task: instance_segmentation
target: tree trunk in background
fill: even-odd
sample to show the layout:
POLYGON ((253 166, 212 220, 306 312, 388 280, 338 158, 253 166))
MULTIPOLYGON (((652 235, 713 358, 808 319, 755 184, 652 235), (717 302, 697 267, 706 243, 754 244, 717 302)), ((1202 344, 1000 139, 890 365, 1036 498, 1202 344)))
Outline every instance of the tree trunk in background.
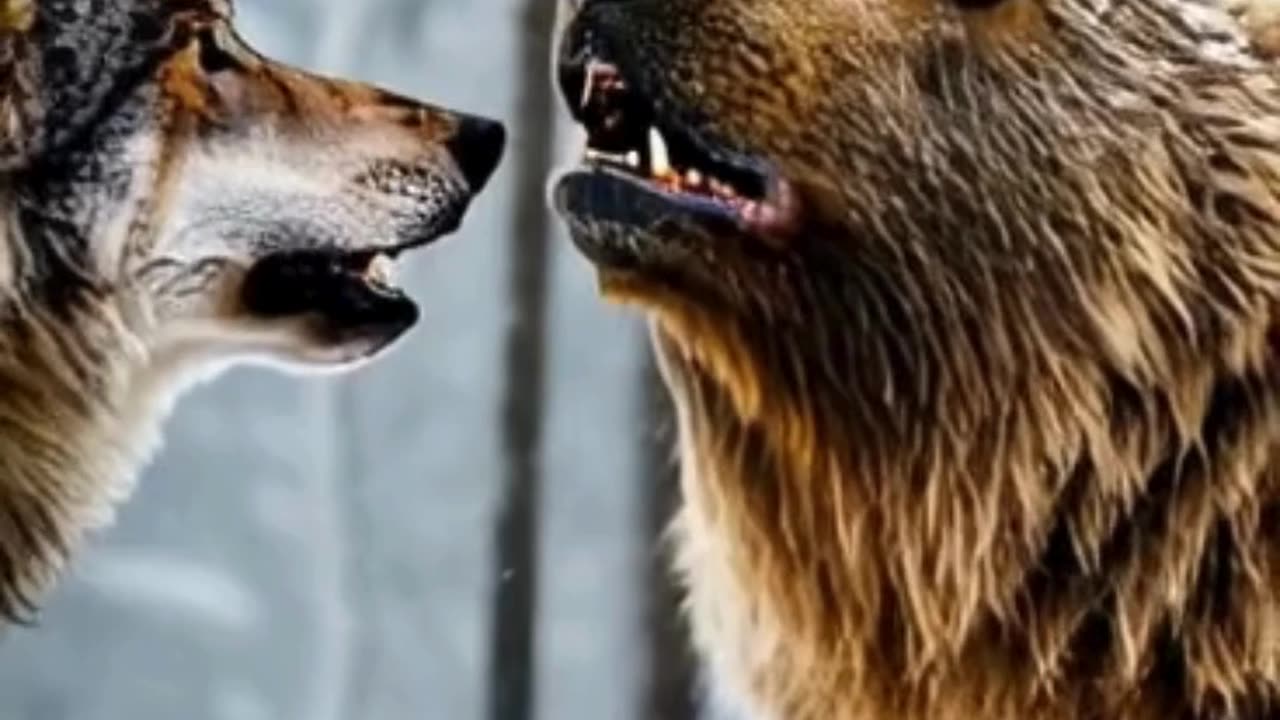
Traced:
POLYGON ((524 76, 518 87, 516 107, 524 142, 512 148, 508 161, 516 177, 517 186, 526 190, 515 199, 509 238, 511 263, 509 296, 514 317, 509 330, 506 357, 506 386, 502 426, 506 467, 506 484, 497 522, 489 712, 489 720, 527 720, 533 716, 534 700, 537 589, 537 557, 541 479, 540 445, 544 418, 544 376, 549 274, 547 213, 543 194, 527 191, 543 184, 551 167, 555 137, 553 108, 546 77, 555 4, 546 0, 526 0, 518 36, 520 65, 524 76))

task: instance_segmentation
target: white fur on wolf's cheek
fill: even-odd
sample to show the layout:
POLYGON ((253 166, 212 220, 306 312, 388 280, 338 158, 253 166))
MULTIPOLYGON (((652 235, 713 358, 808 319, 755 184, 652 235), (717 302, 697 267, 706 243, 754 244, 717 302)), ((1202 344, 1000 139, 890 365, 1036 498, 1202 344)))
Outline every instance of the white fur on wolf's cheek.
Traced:
MULTIPOLYGON (((239 149, 214 149, 194 154, 187 159, 175 200, 173 219, 160 248, 165 256, 192 261, 207 257, 223 257, 247 266, 256 260, 250 237, 269 228, 272 221, 286 226, 290 220, 298 221, 296 208, 340 196, 343 182, 338 172, 325 172, 302 159, 293 163, 272 162, 273 152, 259 154, 239 149)), ((322 227, 329 219, 323 216, 312 219, 317 227, 322 227)))
POLYGON ((309 244, 366 248, 379 243, 393 244, 403 229, 404 219, 422 206, 420 198, 399 198, 353 184, 353 180, 373 159, 387 155, 362 154, 343 143, 301 143, 260 131, 255 138, 232 144, 212 143, 192 151, 184 160, 173 203, 173 209, 156 251, 167 257, 192 262, 211 257, 223 258, 247 267, 269 250, 301 249, 309 244), (298 245, 275 245, 292 240, 298 245))
POLYGON ((145 253, 149 248, 130 247, 139 208, 148 214, 147 221, 163 228, 169 223, 168 213, 172 206, 168 198, 156 194, 173 191, 159 176, 160 159, 164 153, 161 136, 145 133, 130 138, 126 145, 124 163, 133 170, 127 193, 115 206, 120 210, 103 226, 102 233, 92 247, 94 254, 93 261, 99 272, 108 278, 117 278, 119 273, 126 269, 124 265, 131 253, 145 253))
POLYGON ((340 163, 326 163, 327 153, 319 152, 313 147, 297 147, 283 153, 274 143, 259 142, 246 147, 239 146, 206 148, 188 158, 188 165, 184 172, 182 207, 201 208, 224 203, 240 197, 262 193, 281 199, 292 197, 331 197, 341 192, 349 174, 355 166, 345 167, 340 163))

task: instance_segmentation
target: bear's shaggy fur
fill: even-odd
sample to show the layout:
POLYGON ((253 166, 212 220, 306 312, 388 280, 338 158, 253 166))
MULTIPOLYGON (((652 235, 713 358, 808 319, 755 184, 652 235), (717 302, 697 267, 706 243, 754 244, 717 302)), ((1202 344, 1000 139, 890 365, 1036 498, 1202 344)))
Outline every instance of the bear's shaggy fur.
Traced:
MULTIPOLYGON (((726 228, 650 189, 619 190, 613 172, 572 173, 556 191, 577 243, 599 268, 605 294, 646 308, 679 415, 685 502, 675 527, 696 640, 720 687, 768 720, 1171 720, 1280 718, 1280 75, 1220 0, 588 0, 567 30, 561 53, 562 79, 589 54, 611 84, 645 100, 659 127, 760 161, 793 189, 802 207, 785 233, 726 228), (635 193, 624 209, 608 205, 610 193, 635 193)), ((1233 3, 1263 31, 1269 7, 1233 3)))

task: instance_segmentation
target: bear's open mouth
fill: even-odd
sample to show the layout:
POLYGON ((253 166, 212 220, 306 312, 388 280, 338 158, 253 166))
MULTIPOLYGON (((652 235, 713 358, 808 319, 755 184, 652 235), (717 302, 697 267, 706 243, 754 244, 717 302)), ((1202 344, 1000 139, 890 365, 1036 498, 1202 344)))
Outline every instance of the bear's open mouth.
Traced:
POLYGON ((793 185, 761 159, 733 151, 707 140, 702 133, 655 109, 659 106, 625 77, 623 67, 603 59, 596 48, 585 49, 575 58, 560 62, 560 85, 574 117, 588 132, 582 165, 566 174, 557 185, 555 199, 558 209, 567 215, 647 228, 666 220, 695 220, 717 231, 727 225, 753 236, 769 239, 795 234, 800 222, 799 204, 793 185))

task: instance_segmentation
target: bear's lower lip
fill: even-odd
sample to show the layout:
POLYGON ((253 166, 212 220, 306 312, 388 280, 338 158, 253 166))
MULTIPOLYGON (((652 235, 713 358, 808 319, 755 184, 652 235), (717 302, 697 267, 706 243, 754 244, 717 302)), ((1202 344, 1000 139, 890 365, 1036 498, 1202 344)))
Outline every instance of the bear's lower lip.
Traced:
POLYGON ((593 263, 616 267, 641 267, 651 262, 669 262, 694 249, 690 246, 709 237, 753 239, 770 248, 785 246, 785 240, 796 233, 800 225, 799 203, 789 181, 775 180, 777 201, 756 201, 737 198, 726 199, 688 192, 607 166, 589 165, 565 172, 556 182, 551 195, 554 207, 571 226, 574 243, 593 263))
POLYGON ((587 167, 565 173, 557 185, 557 209, 566 214, 586 216, 644 228, 666 219, 696 219, 705 222, 723 222, 737 228, 742 218, 742 207, 752 201, 722 199, 704 195, 688 193, 605 167, 587 167))
POLYGON ((679 238, 693 235, 693 230, 718 235, 741 232, 740 219, 735 208, 717 200, 672 192, 617 171, 598 167, 572 170, 560 177, 553 191, 553 202, 558 212, 571 224, 574 243, 592 262, 609 267, 640 267, 653 260, 668 259, 679 251, 679 238))
POLYGON ((681 120, 681 110, 670 102, 655 102, 654 95, 663 93, 643 74, 611 61, 604 46, 591 45, 560 59, 559 74, 560 86, 572 116, 587 132, 581 166, 563 175, 554 191, 554 205, 573 226, 578 247, 594 260, 622 261, 627 254, 644 255, 656 244, 682 244, 694 235, 722 236, 727 233, 758 239, 773 247, 797 233, 802 222, 796 189, 764 158, 738 150, 681 120))

